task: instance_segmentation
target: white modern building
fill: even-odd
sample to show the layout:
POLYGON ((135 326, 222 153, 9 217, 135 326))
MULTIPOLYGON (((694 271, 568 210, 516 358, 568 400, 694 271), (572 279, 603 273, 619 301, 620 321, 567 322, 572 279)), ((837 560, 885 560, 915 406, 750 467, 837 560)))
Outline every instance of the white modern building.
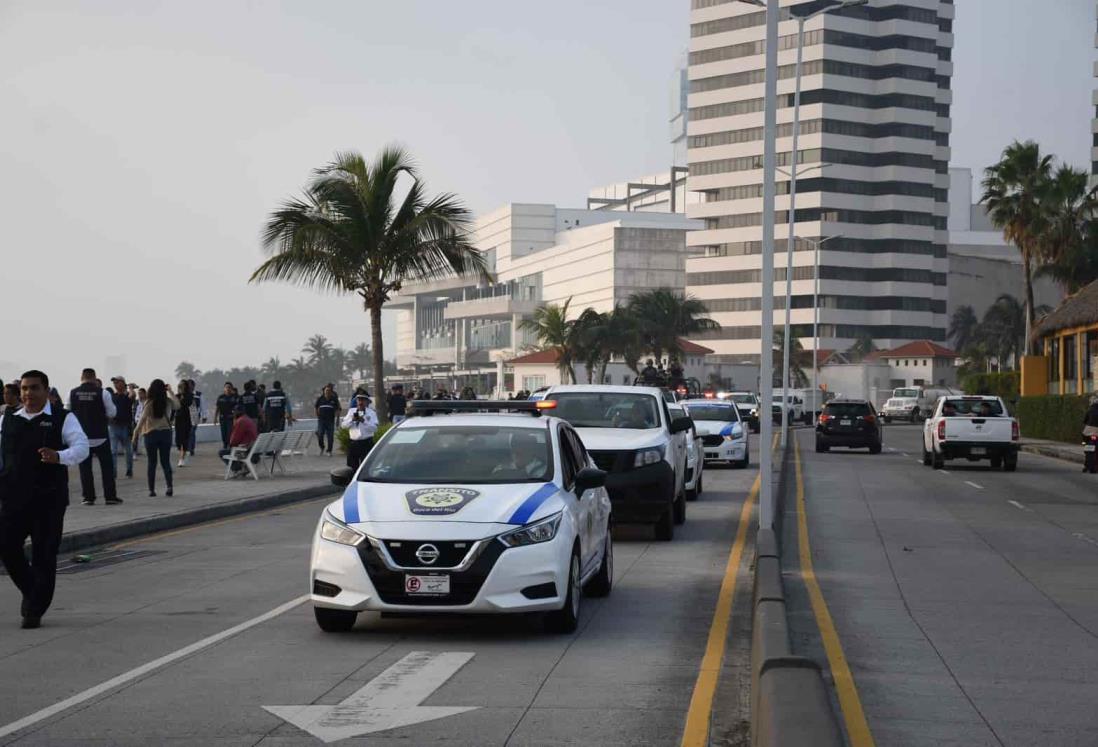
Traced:
MULTIPOLYGON (((845 349, 861 336, 870 335, 880 348, 891 348, 916 339, 944 340, 947 323, 949 145, 954 5, 946 0, 879 1, 826 14, 807 22, 804 48, 796 235, 813 240, 831 237, 820 252, 820 349, 845 349)), ((687 239, 693 256, 687 260, 687 292, 705 301, 722 329, 698 339, 729 361, 759 356, 765 12, 748 4, 721 0, 692 0, 689 61, 688 134, 689 190, 701 192, 705 202, 687 211, 706 225, 687 239)), ((778 166, 790 169, 797 22, 787 18, 780 23, 778 62, 778 166)), ((804 347, 812 348, 814 254, 808 242, 798 242, 793 255, 792 321, 804 347)), ((789 182, 779 174, 777 202, 775 320, 783 320, 789 182)), ((783 9, 815 9, 819 3, 782 0, 783 9)))
MULTIPOLYGON (((960 306, 967 305, 972 307, 977 317, 981 317, 1000 295, 1009 294, 1020 300, 1024 299, 1024 278, 1020 253, 1016 247, 1006 242, 1001 231, 993 226, 984 206, 974 203, 974 176, 969 168, 950 168, 949 258, 947 314, 951 315, 960 306)), ((1062 289, 1049 278, 1034 278, 1034 299, 1037 309, 1044 304, 1054 309, 1063 298, 1062 289)))
POLYGON ((406 286, 385 307, 397 311, 397 364, 403 380, 435 381, 450 386, 470 384, 481 393, 496 391, 501 382, 503 392, 520 389, 507 362, 528 351, 534 341, 520 329, 521 321, 542 304, 563 304, 569 301, 571 319, 588 307, 606 313, 638 291, 661 287, 681 289, 685 283, 686 234, 700 224, 681 214, 645 211, 564 209, 548 204, 513 203, 477 219, 474 239, 495 278, 493 284, 479 284, 464 277, 406 286))

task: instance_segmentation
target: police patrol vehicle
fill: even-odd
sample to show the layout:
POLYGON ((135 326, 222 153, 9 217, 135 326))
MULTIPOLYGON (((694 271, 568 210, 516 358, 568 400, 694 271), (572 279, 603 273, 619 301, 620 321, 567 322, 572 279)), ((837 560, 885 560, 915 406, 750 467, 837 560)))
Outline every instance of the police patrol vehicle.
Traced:
POLYGON ((610 594, 613 570, 610 502, 604 485, 605 473, 597 469, 571 425, 550 415, 556 402, 418 401, 409 404, 409 417, 384 435, 354 474, 347 468, 332 470, 332 482, 345 487, 343 497, 326 507, 315 531, 311 557, 311 597, 318 625, 327 632, 349 631, 361 611, 504 613, 545 612, 549 629, 571 633, 577 625, 583 591, 597 597, 610 594))

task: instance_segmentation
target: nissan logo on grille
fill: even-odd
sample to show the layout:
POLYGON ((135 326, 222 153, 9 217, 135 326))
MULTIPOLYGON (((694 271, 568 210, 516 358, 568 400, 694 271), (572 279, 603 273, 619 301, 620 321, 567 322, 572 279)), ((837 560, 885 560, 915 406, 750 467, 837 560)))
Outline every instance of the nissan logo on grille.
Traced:
POLYGON ((425 565, 429 565, 434 563, 438 560, 440 553, 437 547, 431 544, 423 544, 416 550, 415 555, 418 560, 425 565))

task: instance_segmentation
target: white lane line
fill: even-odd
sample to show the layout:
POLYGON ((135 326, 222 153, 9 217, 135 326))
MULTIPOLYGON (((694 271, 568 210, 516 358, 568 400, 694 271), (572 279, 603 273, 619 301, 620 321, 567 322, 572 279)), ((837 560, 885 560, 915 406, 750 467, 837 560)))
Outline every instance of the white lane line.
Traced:
POLYGON ((1007 502, 1017 508, 1024 511, 1032 512, 1032 509, 1015 500, 1008 500, 1007 502))
POLYGON ((1098 546, 1098 541, 1082 533, 1073 533, 1073 537, 1097 546, 1098 546))
POLYGON ((910 455, 906 452, 901 452, 904 457, 908 457, 910 455))
POLYGON ((983 488, 982 486, 973 482, 969 481, 965 481, 965 485, 966 484, 976 489, 982 490, 983 488))
POLYGON ((0 727, 0 738, 26 728, 142 677, 175 662, 212 646, 247 630, 270 620, 301 605, 309 599, 309 595, 303 595, 277 607, 268 612, 133 669, 83 691, 19 720, 0 727))
POLYGON ((952 473, 944 469, 937 470, 942 474, 950 475, 952 473))
POLYGON ((915 459, 914 461, 917 463, 922 464, 922 460, 920 459, 915 459))

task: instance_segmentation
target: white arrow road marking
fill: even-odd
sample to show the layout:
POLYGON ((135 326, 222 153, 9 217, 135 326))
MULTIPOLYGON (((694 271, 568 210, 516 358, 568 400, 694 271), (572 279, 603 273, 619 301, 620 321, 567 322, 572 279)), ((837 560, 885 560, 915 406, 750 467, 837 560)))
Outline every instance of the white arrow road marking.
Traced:
POLYGON ((338 705, 264 706, 264 709, 327 743, 438 719, 477 709, 477 707, 448 707, 419 705, 475 656, 469 652, 428 652, 417 651, 409 653, 338 705))
POLYGON ((1031 512, 1033 510, 1019 502, 1014 500, 1008 500, 1007 502, 1017 508, 1024 511, 1031 512))

